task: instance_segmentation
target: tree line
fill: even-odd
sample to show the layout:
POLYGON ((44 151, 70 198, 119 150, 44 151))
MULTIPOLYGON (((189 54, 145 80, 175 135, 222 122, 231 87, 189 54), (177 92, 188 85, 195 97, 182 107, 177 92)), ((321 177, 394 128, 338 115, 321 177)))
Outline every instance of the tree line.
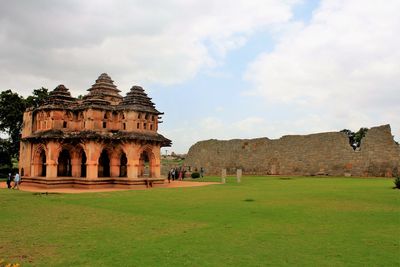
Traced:
POLYGON ((20 137, 23 124, 23 114, 27 108, 34 108, 39 106, 44 103, 45 99, 48 97, 49 93, 48 89, 42 87, 38 89, 34 89, 31 94, 25 98, 17 93, 16 93, 11 90, 2 91, 0 94, 0 132, 7 136, 6 138, 0 138, 0 173, 5 171, 12 168, 12 159, 18 159, 19 155, 20 137))

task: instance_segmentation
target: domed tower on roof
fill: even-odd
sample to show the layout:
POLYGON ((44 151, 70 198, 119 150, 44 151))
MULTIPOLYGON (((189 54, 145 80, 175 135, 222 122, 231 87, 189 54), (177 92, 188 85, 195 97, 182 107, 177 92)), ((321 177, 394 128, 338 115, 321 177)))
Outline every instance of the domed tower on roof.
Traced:
POLYGON ((150 97, 148 97, 143 88, 139 86, 132 86, 132 87, 125 97, 124 97, 122 102, 120 103, 120 107, 127 109, 138 111, 147 112, 157 114, 163 114, 156 109, 154 103, 152 102, 150 97))
POLYGON ((76 104, 76 99, 72 97, 68 89, 63 85, 58 85, 54 90, 50 92, 48 97, 43 105, 62 106, 70 106, 76 104))
POLYGON ((113 81, 108 74, 104 73, 98 77, 96 81, 89 90, 89 94, 85 95, 83 98, 85 104, 109 105, 115 105, 119 104, 122 100, 122 96, 119 94, 120 90, 114 85, 113 81))

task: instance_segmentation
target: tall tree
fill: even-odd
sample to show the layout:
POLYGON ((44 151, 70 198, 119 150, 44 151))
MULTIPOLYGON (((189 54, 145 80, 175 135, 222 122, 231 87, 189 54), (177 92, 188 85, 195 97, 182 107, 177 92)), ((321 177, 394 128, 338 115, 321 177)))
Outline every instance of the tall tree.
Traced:
POLYGON ((368 130, 368 128, 362 127, 356 132, 352 132, 352 131, 348 129, 344 129, 339 132, 341 132, 345 133, 348 137, 349 139, 349 143, 353 148, 354 150, 359 147, 360 147, 362 138, 364 138, 368 130))
POLYGON ((19 142, 21 129, 22 127, 23 113, 26 107, 24 98, 15 93, 10 90, 7 90, 0 93, 0 131, 4 132, 9 135, 10 141, 10 154, 17 157, 19 150, 19 142))
POLYGON ((365 136, 368 131, 368 128, 363 127, 358 130, 360 131, 357 131, 354 135, 354 139, 357 144, 358 148, 361 144, 361 141, 365 136))
POLYGON ((26 103, 26 107, 32 107, 36 108, 44 103, 49 94, 48 89, 42 87, 38 89, 34 89, 32 95, 27 97, 25 101, 26 103))
POLYGON ((0 138, 0 169, 7 168, 11 168, 12 166, 10 151, 10 147, 9 149, 10 144, 8 140, 0 138))
POLYGON ((32 95, 27 97, 26 99, 10 90, 2 91, 0 94, 0 131, 6 133, 9 137, 9 146, 10 156, 18 158, 19 153, 19 149, 20 135, 22 127, 23 121, 23 114, 26 108, 31 107, 37 107, 42 104, 49 94, 47 89, 42 87, 42 88, 33 90, 32 95))

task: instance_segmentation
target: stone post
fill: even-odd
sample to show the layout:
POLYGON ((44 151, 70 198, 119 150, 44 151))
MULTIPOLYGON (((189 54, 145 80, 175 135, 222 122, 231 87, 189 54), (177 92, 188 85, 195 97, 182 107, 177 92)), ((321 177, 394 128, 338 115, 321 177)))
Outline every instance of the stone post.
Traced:
POLYGON ((237 181, 237 183, 240 183, 241 181, 242 173, 242 169, 237 169, 236 175, 237 181))
POLYGON ((226 169, 224 168, 222 169, 221 178, 221 183, 226 183, 226 169))

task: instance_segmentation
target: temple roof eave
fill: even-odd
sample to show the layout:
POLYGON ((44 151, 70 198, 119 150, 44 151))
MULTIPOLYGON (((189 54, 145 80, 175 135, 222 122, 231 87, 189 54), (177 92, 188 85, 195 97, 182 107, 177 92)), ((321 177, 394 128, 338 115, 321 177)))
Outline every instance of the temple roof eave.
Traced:
POLYGON ((34 141, 41 142, 45 140, 93 140, 116 141, 138 141, 155 142, 160 143, 162 147, 168 147, 172 145, 171 140, 167 139, 163 135, 159 134, 132 132, 125 132, 121 131, 102 133, 103 132, 90 131, 68 132, 64 132, 60 130, 48 130, 46 131, 37 132, 28 137, 22 138, 22 141, 34 141))

